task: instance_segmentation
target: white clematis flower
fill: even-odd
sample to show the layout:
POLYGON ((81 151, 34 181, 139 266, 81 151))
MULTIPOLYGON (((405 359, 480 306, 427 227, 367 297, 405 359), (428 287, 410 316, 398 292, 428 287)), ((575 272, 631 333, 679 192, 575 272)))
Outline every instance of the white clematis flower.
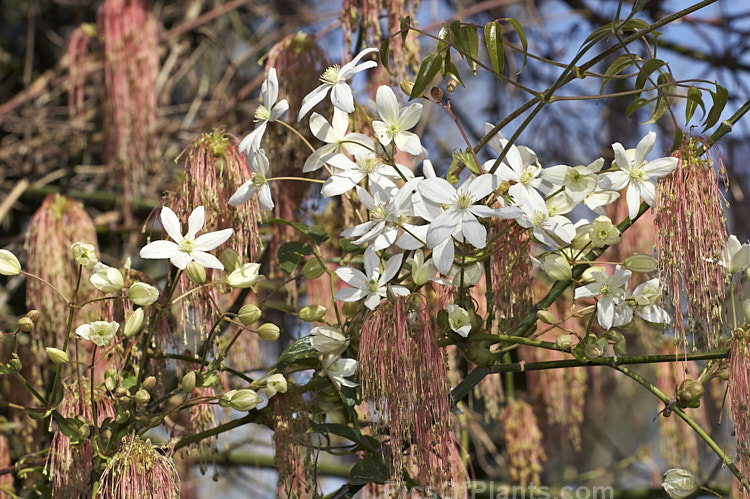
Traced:
POLYGON ((330 90, 331 94, 331 101, 334 106, 348 113, 354 112, 354 103, 352 91, 346 81, 361 71, 377 66, 377 62, 372 60, 359 64, 362 58, 372 53, 377 52, 378 48, 367 48, 360 52, 353 60, 341 67, 335 65, 328 68, 320 77, 322 84, 303 98, 298 117, 299 121, 316 105, 323 100, 330 90))
POLYGON ((339 391, 343 386, 351 388, 359 384, 345 378, 353 376, 356 372, 359 363, 354 359, 350 358, 339 358, 335 355, 327 355, 322 362, 325 373, 339 391))
POLYGON ((216 248, 230 238, 233 232, 231 228, 204 234, 196 237, 197 233, 202 229, 205 221, 205 211, 203 206, 196 207, 189 217, 187 232, 184 237, 181 233, 180 223, 176 214, 166 206, 162 208, 160 218, 163 226, 167 233, 173 241, 163 240, 151 242, 140 250, 140 257, 146 259, 170 259, 171 263, 183 271, 192 260, 207 268, 220 269, 224 268, 219 259, 206 252, 216 248))
POLYGON ((650 132, 641 140, 635 150, 625 150, 619 142, 612 145, 614 153, 616 166, 620 167, 618 171, 604 173, 600 183, 604 189, 619 191, 627 187, 626 199, 628 207, 628 214, 631 220, 635 218, 639 210, 641 197, 650 207, 655 203, 656 187, 651 178, 661 178, 672 172, 678 165, 678 158, 664 157, 647 162, 646 157, 653 147, 657 136, 654 132, 650 132))
POLYGON ((722 266, 726 268, 730 275, 734 275, 735 273, 742 272, 750 266, 750 245, 746 244, 741 244, 735 235, 730 235, 725 245, 722 260, 718 263, 722 266))
POLYGON ((251 158, 249 162, 249 167, 253 174, 252 178, 240 186, 227 202, 231 206, 235 206, 247 202, 257 190, 258 193, 258 201, 261 208, 271 211, 274 207, 274 202, 272 198, 270 187, 267 182, 267 177, 269 169, 269 161, 263 149, 251 154, 251 158))
POLYGON ((350 341, 346 338, 338 327, 326 326, 318 326, 311 330, 310 342, 314 349, 321 353, 335 355, 341 354, 348 346, 350 341))
POLYGON ((628 270, 622 268, 618 265, 613 275, 609 276, 606 272, 598 271, 591 272, 591 277, 596 281, 590 284, 577 288, 574 297, 575 299, 584 298, 593 298, 601 295, 597 303, 597 320, 602 327, 607 330, 613 327, 615 320, 615 310, 616 306, 620 305, 625 301, 627 294, 625 287, 632 273, 628 270))
POLYGON ((414 127, 420 119, 422 112, 422 104, 414 103, 403 109, 400 109, 395 94, 389 86, 380 86, 377 91, 376 98, 376 110, 382 121, 376 120, 372 122, 373 129, 379 141, 384 147, 393 142, 401 150, 418 157, 422 152, 422 147, 419 137, 408 130, 414 127))
POLYGON ((105 293, 111 293, 119 291, 124 286, 124 281, 121 273, 119 270, 98 262, 93 269, 94 274, 90 275, 90 281, 94 287, 105 293))
POLYGON ((277 103, 278 95, 278 83, 275 68, 271 68, 268 73, 267 79, 262 83, 260 95, 261 103, 254 114, 258 124, 255 129, 242 140, 239 147, 239 151, 243 153, 250 152, 257 152, 260 148, 261 141, 266 129, 268 122, 277 121, 288 109, 288 103, 286 99, 283 99, 277 103))
POLYGON ((331 123, 318 113, 313 113, 310 118, 310 128, 314 136, 327 144, 313 152, 306 160, 302 172, 309 172, 317 170, 325 164, 330 158, 339 153, 344 152, 355 155, 364 155, 374 150, 374 143, 372 138, 360 133, 347 133, 349 124, 349 114, 335 107, 331 123))
POLYGON ((108 345, 114 337, 119 328, 119 323, 115 322, 99 321, 95 321, 90 323, 79 326, 75 331, 77 335, 86 340, 88 340, 100 347, 104 347, 108 345))
POLYGON ((395 167, 386 163, 376 154, 370 153, 356 157, 356 163, 343 154, 336 154, 325 162, 336 169, 334 175, 328 178, 321 189, 322 197, 330 197, 342 194, 352 189, 367 177, 370 185, 378 184, 382 187, 394 185, 392 180, 401 180, 401 175, 408 180, 415 177, 409 169, 397 164, 395 167))
MULTIPOLYGON (((365 273, 351 267, 339 267, 335 272, 337 276, 351 287, 344 288, 336 292, 335 299, 347 302, 358 301, 364 299, 365 306, 371 310, 376 309, 382 298, 386 297, 388 284, 396 275, 400 268, 403 257, 403 253, 392 256, 386 264, 383 273, 380 273, 379 260, 375 251, 369 249, 365 251, 364 258, 365 273)), ((409 290, 405 286, 393 285, 389 287, 392 293, 399 296, 405 296, 409 294, 409 290)))
POLYGON ((455 332, 464 338, 468 336, 472 327, 470 314, 463 308, 454 304, 449 304, 445 307, 448 313, 448 320, 451 330, 455 332))

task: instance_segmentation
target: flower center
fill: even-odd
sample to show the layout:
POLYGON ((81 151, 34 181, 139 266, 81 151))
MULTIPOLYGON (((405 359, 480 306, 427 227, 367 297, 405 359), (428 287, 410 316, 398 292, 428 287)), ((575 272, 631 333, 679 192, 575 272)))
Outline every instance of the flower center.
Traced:
POLYGON ((530 171, 526 170, 520 175, 519 182, 524 185, 528 185, 532 182, 533 182, 535 178, 534 174, 530 171))
POLYGON ((369 291, 373 293, 378 293, 380 289, 380 285, 379 281, 373 278, 368 281, 367 286, 368 291, 369 291))
POLYGON ((374 221, 379 221, 387 219, 388 213, 386 207, 383 205, 377 205, 370 213, 370 219, 374 221))
POLYGON ((389 130, 389 134, 393 137, 397 137, 401 132, 400 126, 396 123, 394 123, 390 125, 389 130))
POLYGON ((180 242, 178 250, 179 248, 179 250, 189 254, 194 250, 195 246, 195 242, 193 239, 189 238, 185 238, 180 242))
POLYGON ((611 294, 613 290, 610 287, 610 285, 605 283, 601 285, 601 287, 600 292, 602 296, 607 296, 611 294))
POLYGON ((377 157, 372 156, 368 156, 357 161, 357 163, 363 173, 368 174, 368 175, 377 171, 382 167, 382 164, 377 157))
POLYGON ((339 77, 340 65, 335 65, 326 69, 326 71, 319 77, 320 81, 326 84, 334 85, 339 83, 339 77))
POLYGON ((473 204, 473 197, 472 193, 459 191, 457 195, 453 204, 457 208, 461 210, 465 210, 473 204))
POLYGON ((257 174, 253 176, 252 180, 253 184, 259 187, 265 184, 266 184, 266 178, 261 175, 257 174))
POLYGON ((261 121, 267 121, 271 118, 271 113, 269 109, 267 109, 264 105, 260 105, 256 110, 254 115, 256 120, 261 121))
POLYGON ((540 226, 544 224, 548 219, 548 215, 542 211, 536 211, 533 216, 532 219, 532 224, 535 226, 540 226))
POLYGON ((646 179, 646 175, 644 171, 640 168, 634 168, 630 171, 629 175, 630 179, 634 181, 642 181, 646 179))

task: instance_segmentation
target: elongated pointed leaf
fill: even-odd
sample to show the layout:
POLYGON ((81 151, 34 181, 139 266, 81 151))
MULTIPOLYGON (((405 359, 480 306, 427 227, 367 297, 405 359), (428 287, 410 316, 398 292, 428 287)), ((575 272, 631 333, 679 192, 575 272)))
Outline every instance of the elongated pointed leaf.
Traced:
POLYGON ((329 235, 322 230, 316 227, 300 223, 288 221, 281 219, 274 218, 266 220, 267 223, 283 224, 294 228, 306 236, 311 240, 317 244, 321 244, 329 239, 329 235))
POLYGON ((425 57, 420 66, 410 97, 412 99, 423 96, 425 90, 437 73, 439 72, 442 65, 443 58, 438 54, 430 54, 425 57))
POLYGON ((400 26, 402 42, 405 43, 406 41, 411 23, 411 16, 406 16, 408 17, 402 18, 400 20, 400 26))
POLYGON ((640 56, 628 54, 623 54, 615 59, 604 73, 605 77, 603 79, 600 89, 600 94, 604 92, 606 85, 613 79, 606 76, 614 76, 620 74, 622 71, 638 62, 642 62, 643 60, 640 56))
POLYGON ((649 124, 654 123, 664 115, 673 101, 676 90, 676 86, 670 74, 662 71, 657 79, 657 84, 660 86, 659 95, 656 101, 655 107, 649 119, 649 120, 641 124, 649 124))
POLYGON ((705 106, 702 99, 702 92, 698 88, 694 87, 690 87, 687 93, 687 97, 685 112, 686 124, 691 120, 697 107, 700 106, 702 110, 702 114, 701 119, 706 116, 706 111, 705 106))
POLYGON ((391 37, 386 37, 382 42, 380 46, 379 52, 379 56, 381 63, 385 68, 385 69, 389 71, 389 50, 391 37))
POLYGON ((502 75, 504 68, 504 43, 502 37, 502 28, 500 24, 496 22, 491 22, 486 24, 484 28, 485 38, 485 42, 488 52, 492 68, 498 75, 502 75))
POLYGON ((460 33, 466 47, 466 52, 464 53, 464 57, 472 71, 476 76, 478 56, 478 34, 477 29, 473 26, 468 26, 468 25, 461 28, 460 33))
POLYGON ((726 105, 728 98, 728 91, 723 87, 717 83, 715 83, 716 88, 716 92, 709 91, 713 100, 713 104, 704 123, 705 127, 703 131, 707 130, 716 124, 720 118, 723 110, 726 105))
POLYGON ((302 256, 310 255, 313 254, 313 248, 307 243, 296 241, 289 241, 282 244, 277 251, 277 256, 279 264, 283 271, 290 275, 295 270, 302 256))
POLYGON ((625 112, 626 116, 628 116, 637 110, 647 105, 649 101, 643 98, 638 98, 631 103, 628 107, 625 112))
POLYGON ((519 21, 514 18, 508 18, 508 22, 512 25, 518 36, 523 50, 523 54, 524 58, 522 67, 517 74, 521 73, 525 67, 527 62, 528 42, 523 29, 519 21))
POLYGON ((635 89, 642 89, 644 86, 649 76, 656 70, 665 65, 664 61, 660 59, 650 59, 644 63, 639 74, 637 78, 636 77, 635 89))
POLYGON ((446 51, 446 55, 441 73, 443 77, 450 76, 454 78, 462 87, 466 87, 463 82, 457 69, 450 59, 450 55, 449 51, 446 51))

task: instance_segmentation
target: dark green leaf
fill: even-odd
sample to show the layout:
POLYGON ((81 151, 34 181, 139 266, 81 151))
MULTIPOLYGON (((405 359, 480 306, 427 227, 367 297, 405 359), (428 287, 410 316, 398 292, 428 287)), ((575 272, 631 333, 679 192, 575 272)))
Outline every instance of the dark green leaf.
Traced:
POLYGON ((491 22, 486 24, 484 28, 485 36, 485 41, 489 56, 491 65, 494 71, 499 75, 503 75, 504 65, 504 44, 502 36, 502 28, 500 24, 496 22, 491 22))
POLYGON ((607 76, 614 76, 619 74, 628 67, 633 65, 637 62, 642 62, 643 60, 640 56, 628 54, 624 54, 616 58, 610 65, 604 74, 605 76, 603 79, 600 90, 600 94, 603 93, 605 87, 610 82, 612 78, 607 78, 607 76))
POLYGON ((437 54, 429 54, 423 60, 417 75, 410 97, 410 99, 421 97, 424 93, 425 90, 440 69, 442 64, 442 58, 437 54))
POLYGON ((702 92, 698 88, 694 87, 689 87, 687 94, 687 98, 685 112, 686 124, 691 120, 697 107, 700 106, 702 110, 702 114, 701 119, 705 118, 706 111, 705 106, 702 99, 702 92))
POLYGON ((439 52, 449 46, 450 38, 450 33, 448 25, 442 25, 438 33, 438 40, 437 51, 439 52))
POLYGON ((371 438, 356 432, 348 425, 336 423, 327 423, 323 424, 314 424, 306 431, 309 433, 318 433, 333 434, 347 439, 359 445, 363 448, 367 449, 373 452, 377 451, 379 447, 379 442, 371 438))
POLYGON ((279 265, 286 274, 291 274, 296 268, 302 256, 304 256, 313 254, 313 248, 307 243, 295 241, 290 241, 282 244, 279 248, 277 254, 279 265))
POLYGON ((345 254, 348 253, 356 252, 362 249, 362 247, 358 245, 352 243, 349 239, 342 238, 339 240, 339 244, 342 250, 345 254))
POLYGON ((518 72, 519 75, 523 70, 527 62, 528 44, 523 28, 519 21, 514 18, 508 18, 508 22, 512 25, 518 36, 523 50, 524 59, 522 67, 518 72))
POLYGON ((717 83, 715 83, 716 88, 716 92, 710 91, 713 103, 711 108, 705 121, 705 126, 704 131, 709 129, 717 123, 726 104, 728 99, 728 91, 717 83))
POLYGON ((321 244, 329 239, 329 235, 322 230, 316 227, 300 223, 288 221, 281 219, 274 218, 266 220, 267 223, 281 224, 293 227, 317 244, 321 244))
POLYGON ((369 453, 361 460, 354 464, 350 471, 348 480, 350 484, 357 485, 362 485, 370 483, 384 484, 388 479, 388 467, 380 453, 369 453))
POLYGON ((446 50, 446 55, 443 68, 442 73, 444 77, 447 75, 452 76, 462 87, 466 87, 460 77, 458 70, 450 60, 449 56, 450 52, 446 50))
POLYGON ((412 17, 408 16, 404 18, 401 18, 400 23, 400 27, 401 33, 402 43, 406 43, 406 38, 408 35, 411 23, 411 18, 412 17))
POLYGON ((476 76, 478 56, 478 33, 476 27, 467 25, 462 27, 460 30, 460 35, 466 48, 466 52, 464 52, 464 57, 472 71, 476 76))
POLYGON ((636 0, 632 8, 631 13, 635 14, 641 11, 648 4, 650 0, 636 0))
POLYGON ((389 49, 391 37, 386 37, 382 42, 380 46, 379 52, 379 56, 381 63, 385 68, 387 70, 389 70, 389 49))
POLYGON ((659 59, 650 59, 643 64, 640 72, 637 78, 636 77, 635 89, 642 89, 651 73, 657 69, 665 65, 665 62, 659 59))
POLYGON ((657 84, 660 86, 658 99, 657 98, 655 107, 648 121, 641 124, 649 124, 654 123, 666 113, 670 106, 674 98, 676 87, 670 74, 665 72, 661 72, 657 80, 657 84))
POLYGON ((638 98, 631 103, 626 110, 625 114, 628 118, 633 112, 647 105, 649 101, 643 98, 638 98))

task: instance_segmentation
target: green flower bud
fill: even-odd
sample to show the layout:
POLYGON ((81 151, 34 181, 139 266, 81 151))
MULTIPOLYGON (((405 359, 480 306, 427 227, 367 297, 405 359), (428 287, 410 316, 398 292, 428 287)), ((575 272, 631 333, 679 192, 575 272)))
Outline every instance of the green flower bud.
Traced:
POLYGON ((664 479, 662 486, 669 496, 673 499, 684 499, 692 495, 698 489, 698 482, 694 475, 687 470, 683 469, 669 469, 664 475, 664 479))
POLYGON ((181 381, 180 386, 181 390, 185 393, 191 393, 194 389, 196 385, 196 371, 190 371, 184 375, 181 381))
POLYGON ((488 348, 482 347, 475 343, 471 343, 471 344, 466 352, 466 358, 475 364, 480 367, 491 367, 495 362, 495 356, 488 348))
POLYGON ((242 260, 239 254, 234 250, 230 248, 226 248, 221 252, 220 256, 220 260, 224 267, 224 271, 231 273, 242 265, 242 260))
POLYGON ((15 255, 11 252, 4 249, 0 249, 0 275, 11 276, 18 275, 21 271, 21 266, 18 260, 15 255))
POLYGON ((85 424, 82 424, 78 429, 78 434, 81 439, 87 439, 90 434, 90 429, 89 425, 85 424))
POLYGON ((302 272, 303 276, 307 279, 315 279, 323 275, 325 271, 325 265, 317 258, 312 258, 303 265, 302 272))
POLYGON ((699 381, 688 378, 682 381, 677 390, 676 398, 678 405, 682 408, 699 408, 701 399, 704 394, 704 387, 699 381))
POLYGON ((13 353, 11 358, 6 366, 15 372, 19 372, 22 368, 23 366, 17 354, 13 353))
POLYGON ((227 408, 231 406, 231 399, 236 392, 237 394, 237 390, 232 390, 222 395, 219 399, 219 405, 222 407, 227 408))
POLYGON ((562 335, 557 337, 555 341, 555 345, 560 348, 569 349, 572 347, 574 336, 575 335, 568 334, 562 335))
POLYGON ((326 312, 326 307, 321 305, 312 305, 304 307, 300 310, 299 315, 300 319, 306 322, 314 322, 319 321, 325 316, 326 312))
POLYGON ((627 257, 624 262, 624 266, 630 271, 642 273, 650 273, 656 271, 658 267, 658 261, 652 256, 644 254, 635 253, 627 257))
POLYGON ((141 389, 136 392, 136 393, 134 397, 137 404, 139 405, 143 405, 149 402, 149 401, 151 397, 149 393, 145 389, 141 389))
POLYGON ((563 281, 571 279, 572 275, 572 269, 567 259, 559 254, 553 254, 546 257, 542 260, 542 267, 545 273, 552 279, 559 281, 563 281))
POLYGON ((132 337, 139 333, 143 325, 144 319, 144 312, 142 308, 139 308, 134 311, 127 320, 124 326, 123 331, 123 335, 127 338, 132 337))
POLYGON ((149 390, 150 390, 155 386, 156 382, 156 378, 153 376, 149 376, 143 381, 142 385, 144 389, 149 390))
POLYGON ((256 331, 259 337, 265 341, 275 341, 279 338, 280 334, 280 330, 278 326, 272 323, 265 323, 259 327, 256 331))
POLYGON ((190 261, 185 270, 188 278, 190 280, 194 283, 200 285, 205 283, 206 279, 206 272, 204 267, 200 264, 195 261, 190 261))
POLYGON ((262 312, 260 308, 253 304, 247 304, 240 308, 238 315, 239 320, 245 325, 252 324, 258 321, 262 317, 262 312))
POLYGON ((76 261, 80 265, 90 270, 95 266, 98 261, 94 245, 80 242, 75 242, 70 246, 69 253, 70 257, 76 261))
POLYGON ((18 319, 17 323, 19 331, 27 332, 27 333, 32 331, 34 327, 34 323, 30 318, 26 317, 23 317, 18 319))
POLYGON ((62 350, 56 348, 50 347, 46 347, 46 352, 49 359, 53 364, 57 365, 61 365, 66 364, 69 360, 67 353, 62 350))
POLYGON ((90 281, 95 288, 105 293, 111 293, 119 291, 123 287, 124 283, 123 276, 119 270, 101 263, 97 262, 93 268, 93 273, 90 277, 90 281))
POLYGON ((408 81, 402 81, 399 86, 401 90, 407 97, 411 97, 411 93, 414 87, 414 82, 408 81))
POLYGON ((36 322, 38 321, 40 316, 40 312, 35 309, 31 309, 33 310, 29 310, 26 314, 26 318, 27 317, 33 321, 36 322))
POLYGON ((266 379, 266 383, 265 390, 266 394, 269 398, 273 397, 276 393, 286 393, 288 385, 287 386, 287 381, 283 374, 278 373, 270 376, 266 379))
POLYGON ((584 353, 588 359, 595 359, 600 357, 603 355, 604 351, 602 347, 596 343, 592 343, 584 345, 584 353))
POLYGON ((153 286, 140 282, 136 282, 130 286, 128 294, 129 298, 134 304, 142 306, 147 306, 152 304, 158 300, 159 296, 158 290, 153 286))
POLYGON ((543 322, 547 324, 556 324, 557 322, 556 318, 555 317, 551 312, 544 310, 538 310, 537 313, 537 318, 541 320, 543 322))
POLYGON ((233 394, 230 400, 230 404, 232 408, 238 411, 244 412, 252 410, 264 400, 253 390, 251 389, 242 389, 233 394))

